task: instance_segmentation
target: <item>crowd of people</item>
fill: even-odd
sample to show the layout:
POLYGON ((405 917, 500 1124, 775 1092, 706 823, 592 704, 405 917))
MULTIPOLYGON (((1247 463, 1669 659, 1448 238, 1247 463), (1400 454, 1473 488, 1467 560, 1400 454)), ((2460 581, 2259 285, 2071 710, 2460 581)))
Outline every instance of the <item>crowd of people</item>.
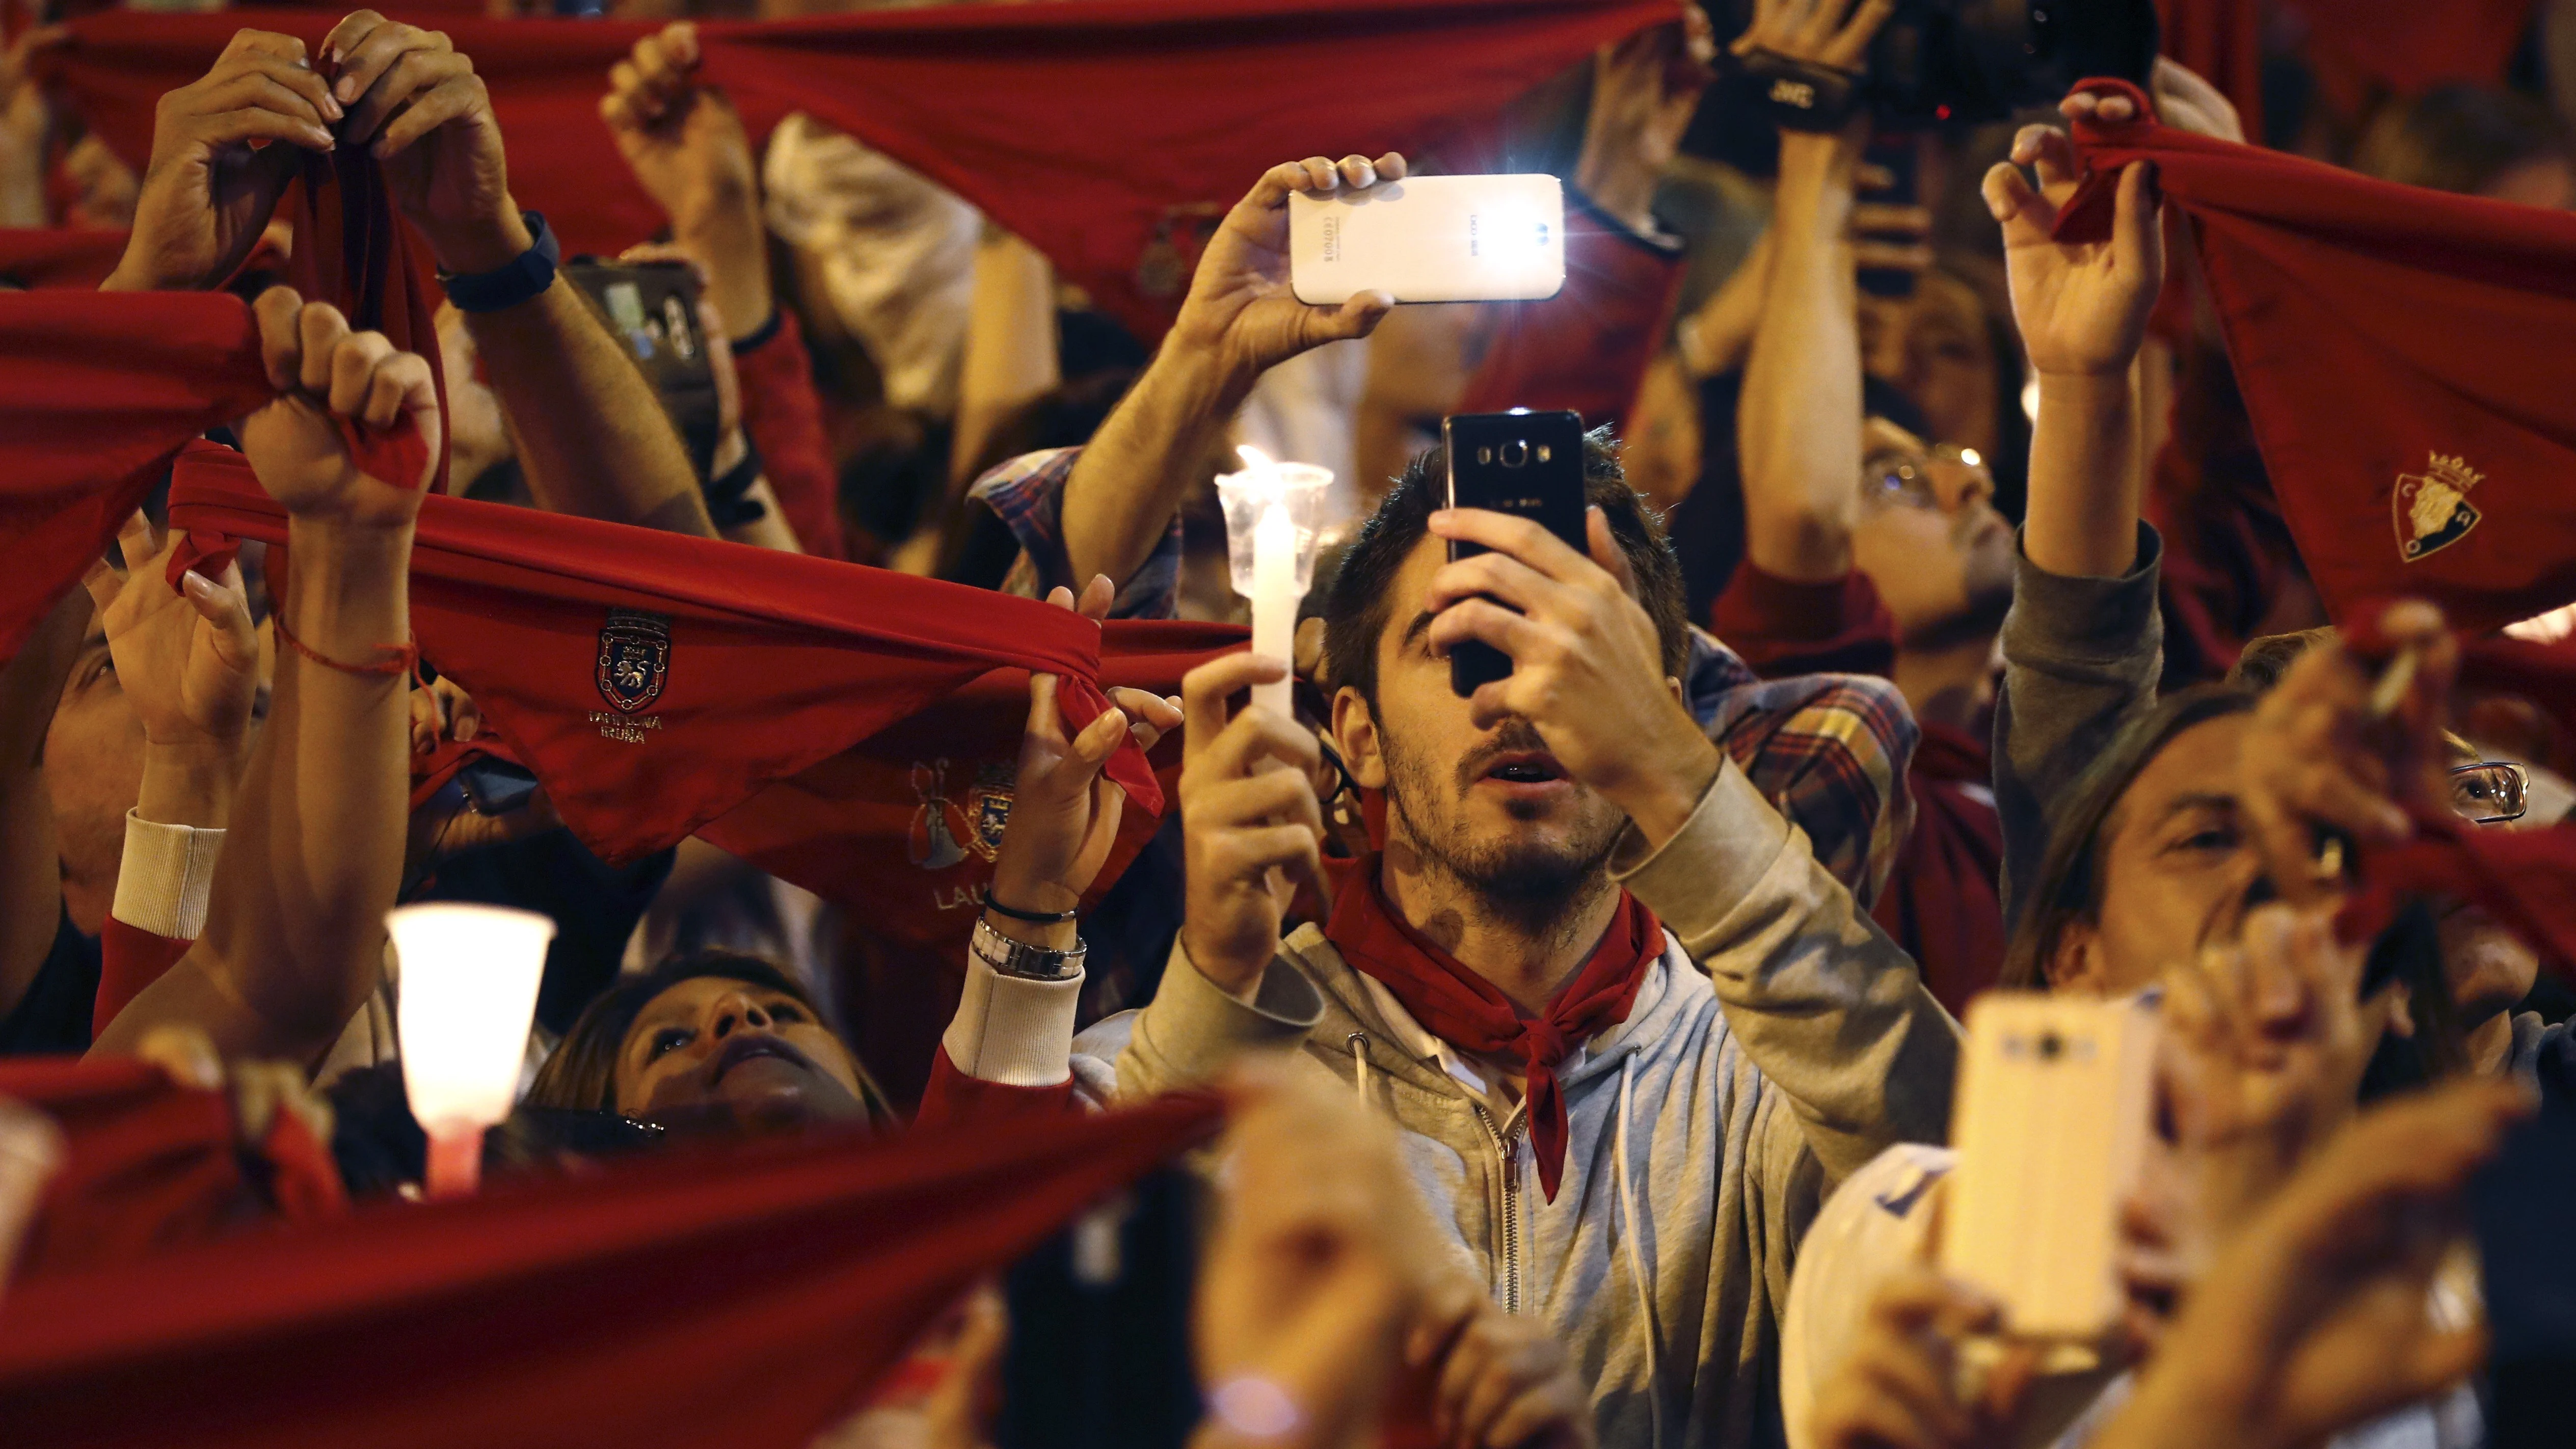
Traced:
MULTIPOLYGON (((57 1278, 446 1211, 403 1086, 388 910, 428 900, 518 905, 555 921, 514 1114, 483 1143, 482 1199, 648 1171, 731 1173, 743 1144, 828 1155, 1030 1141, 1171 1097, 1217 1101, 1223 1135, 1174 1158, 1210 1205, 1185 1243, 1193 1444, 1855 1449, 2501 1444, 2497 1362, 2469 1228, 2481 1170, 2576 1101, 2562 832, 2576 812, 2576 697, 2479 673, 2496 633, 2408 575, 2362 601, 2310 563, 2253 370, 2337 368, 2293 339, 2252 358, 2155 160, 2100 161, 2105 136, 2277 152, 2534 213, 2576 211, 2570 6, 2525 3, 2509 77, 2357 83, 2322 2, 2261 5, 2261 64, 2195 74, 2178 23, 2144 85, 2091 84, 2015 125, 1772 129, 1715 81, 1750 54, 1861 77, 1896 0, 1759 0, 1733 36, 1695 4, 1582 56, 1495 121, 1501 155, 1564 181, 1566 290, 1544 302, 1307 305, 1291 284, 1290 203, 1490 166, 1474 141, 1247 166, 1231 205, 1174 206, 1135 276, 1161 327, 1081 285, 1083 236, 1014 234, 950 188, 813 116, 737 107, 709 53, 729 7, 640 0, 595 114, 662 224, 614 259, 569 254, 593 223, 521 184, 502 74, 453 39, 415 11, 250 15, 199 79, 157 97, 148 156, 126 155, 53 77, 93 39, 70 12, 17 26, 0 86, 1 365, 61 368, 8 313, 89 286, 142 338, 201 325, 161 306, 229 297, 238 406, 126 487, 114 416, 66 445, 95 542, 0 493, 8 570, 79 581, 38 601, 0 675, 0 1439, 50 1382, 25 1305, 57 1278), (1970 1005, 1992 991, 2138 1005, 2159 1023, 2141 1174, 2116 1188, 2118 1315, 2082 1342, 2016 1333, 2010 1305, 1944 1266, 1970 1005), (1245 648, 1213 483, 1244 443, 1336 476, 1293 658, 1245 648), (1583 544, 1516 515, 1450 506, 1440 419, 1515 407, 1582 413, 1583 544), (213 1104, 228 1163, 206 1223, 153 1220, 174 1168, 96 1165, 104 1117, 140 1062, 150 1088, 213 1104), (37 275, 32 239, 107 231, 95 276, 37 275), (1471 643, 1509 656, 1508 677, 1460 693, 1450 656, 1471 643), (704 366, 700 393, 662 385, 661 353, 704 366)), ((900 1359, 775 1443, 1072 1445, 1098 1436, 1030 1418, 1026 1343, 1092 1334, 1091 1374, 1153 1356, 1137 1324, 1017 1322, 982 1271, 906 1320, 900 1359)), ((2413 476, 2328 480, 2412 559, 2525 525, 2476 506, 2474 455, 2413 476)), ((44 418, 0 418, 0 474, 34 468, 44 418)), ((2538 609, 2506 634, 2546 661, 2570 630, 2538 609)), ((835 1290, 923 1296, 892 1266, 835 1290)), ((196 1405, 146 1404, 185 1443, 196 1405)))

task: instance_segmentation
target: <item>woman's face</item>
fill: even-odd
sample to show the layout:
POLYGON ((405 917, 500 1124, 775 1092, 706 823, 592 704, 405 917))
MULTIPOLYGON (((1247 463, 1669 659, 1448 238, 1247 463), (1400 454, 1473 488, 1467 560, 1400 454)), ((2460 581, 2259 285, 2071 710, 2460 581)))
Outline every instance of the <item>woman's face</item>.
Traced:
POLYGON ((2052 988, 2115 997, 2152 984, 2169 964, 2192 959, 2202 946, 2234 940, 2245 913, 2248 893, 2262 870, 2243 818, 2236 785, 2239 747, 2250 716, 2239 714, 2209 719, 2175 734, 2129 785, 2102 825, 2104 875, 2097 921, 2069 924, 2047 969, 2052 988))
POLYGON ((616 1108, 625 1115, 658 1122, 673 1129, 765 1132, 794 1130, 818 1123, 864 1119, 867 1114, 856 1063, 843 1043, 796 997, 732 978, 708 975, 679 982, 654 997, 632 1023, 620 1047, 614 1080, 616 1108))

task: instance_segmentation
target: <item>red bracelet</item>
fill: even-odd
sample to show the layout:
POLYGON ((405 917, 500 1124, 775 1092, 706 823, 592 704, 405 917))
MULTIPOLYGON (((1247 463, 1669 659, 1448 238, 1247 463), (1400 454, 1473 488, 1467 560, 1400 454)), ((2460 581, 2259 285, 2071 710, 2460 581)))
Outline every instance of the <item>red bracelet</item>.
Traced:
POLYGON ((357 676, 389 678, 411 674, 416 667, 420 652, 416 644, 376 646, 378 651, 393 657, 369 664, 349 664, 327 657, 295 638, 285 625, 282 609, 271 615, 272 626, 277 639, 308 660, 337 672, 357 676))

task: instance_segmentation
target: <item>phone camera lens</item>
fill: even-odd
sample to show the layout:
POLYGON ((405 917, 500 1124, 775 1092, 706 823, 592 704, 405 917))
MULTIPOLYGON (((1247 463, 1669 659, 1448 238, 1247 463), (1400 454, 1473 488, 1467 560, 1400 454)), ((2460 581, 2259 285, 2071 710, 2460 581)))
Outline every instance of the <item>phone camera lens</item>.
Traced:
POLYGON ((2054 1032, 2043 1033, 2037 1043, 2037 1052, 2042 1061, 2053 1062, 2063 1055, 2065 1045, 2061 1036, 2054 1032))
POLYGON ((1526 441, 1516 439, 1504 443, 1500 450, 1500 460, 1505 467, 1521 467, 1527 464, 1529 457, 1529 446, 1526 441))

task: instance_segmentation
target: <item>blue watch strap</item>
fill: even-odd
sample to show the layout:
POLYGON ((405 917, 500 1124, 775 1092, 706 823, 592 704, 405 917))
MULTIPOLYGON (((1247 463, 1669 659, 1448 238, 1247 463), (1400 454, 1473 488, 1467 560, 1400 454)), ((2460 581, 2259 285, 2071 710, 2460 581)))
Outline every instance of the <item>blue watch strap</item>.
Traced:
POLYGON ((552 284, 561 258, 560 245, 541 213, 530 211, 522 213, 533 239, 530 247, 513 261, 495 270, 469 275, 441 273, 438 279, 449 300, 463 313, 486 313, 507 309, 542 295, 552 284))

